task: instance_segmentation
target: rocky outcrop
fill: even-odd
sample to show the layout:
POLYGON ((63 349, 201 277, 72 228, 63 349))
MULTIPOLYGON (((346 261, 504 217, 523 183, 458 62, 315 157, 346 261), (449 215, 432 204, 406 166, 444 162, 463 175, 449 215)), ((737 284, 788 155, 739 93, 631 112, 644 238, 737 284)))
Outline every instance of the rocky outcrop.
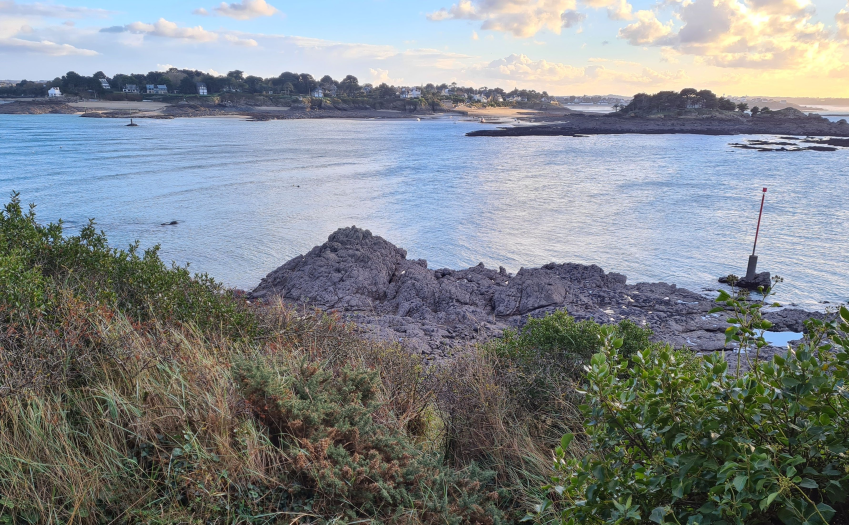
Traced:
POLYGON ((16 101, 4 104, 0 104, 0 114, 28 114, 32 115, 47 114, 74 114, 80 112, 68 104, 63 102, 48 100, 34 100, 32 101, 16 101))
MULTIPOLYGON (((330 235, 327 242, 291 260, 267 275, 250 295, 251 300, 268 301, 277 296, 292 304, 308 305, 329 311, 338 311, 357 324, 373 337, 400 342, 417 351, 436 359, 443 358, 459 347, 501 336, 505 328, 520 328, 530 315, 537 317, 564 308, 577 319, 590 319, 604 323, 630 319, 638 324, 651 326, 659 340, 701 351, 723 350, 727 315, 707 313, 716 305, 709 298, 667 283, 641 283, 629 285, 624 275, 606 272, 597 266, 566 263, 519 270, 515 275, 479 265, 463 270, 440 269, 430 270, 425 260, 407 260, 406 251, 365 230, 350 226, 330 235)), ((807 311, 783 309, 767 314, 779 330, 800 331, 801 320, 811 316, 807 311)))
POLYGON ((508 137, 513 136, 566 136, 608 134, 689 134, 720 135, 757 134, 780 135, 849 137, 849 125, 832 122, 825 118, 814 114, 806 115, 796 110, 790 111, 782 110, 771 113, 770 116, 747 117, 731 113, 727 115, 712 115, 695 118, 685 116, 681 117, 669 117, 665 115, 654 117, 625 116, 620 114, 594 115, 590 114, 575 114, 566 116, 562 122, 540 125, 478 130, 467 133, 468 136, 508 137))

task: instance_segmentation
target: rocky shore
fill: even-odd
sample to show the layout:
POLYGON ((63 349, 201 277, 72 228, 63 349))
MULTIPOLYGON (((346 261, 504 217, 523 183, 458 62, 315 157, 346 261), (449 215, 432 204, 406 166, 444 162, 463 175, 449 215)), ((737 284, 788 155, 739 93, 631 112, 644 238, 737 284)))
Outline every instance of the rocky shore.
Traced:
MULTIPOLYGON (((429 269, 426 260, 407 260, 405 250, 366 230, 350 227, 337 230, 326 242, 269 273, 248 296, 253 301, 270 301, 277 297, 288 303, 338 312, 355 323, 370 337, 400 342, 412 350, 439 361, 471 343, 483 342, 502 335, 504 329, 521 327, 529 316, 537 317, 564 308, 575 318, 607 323, 628 319, 651 327, 657 340, 703 352, 724 350, 728 315, 722 313, 708 314, 715 304, 710 298, 668 283, 647 283, 627 284, 626 276, 591 265, 550 263, 539 268, 522 268, 514 275, 504 270, 485 268, 483 264, 463 270, 429 269)), ((802 332, 802 321, 818 314, 787 308, 770 310, 766 317, 775 324, 774 331, 802 332)))
POLYGON ((644 116, 613 114, 571 114, 562 122, 529 126, 521 126, 471 131, 466 136, 477 137, 556 136, 572 136, 610 134, 690 134, 723 135, 758 134, 813 136, 849 137, 849 125, 846 121, 834 122, 815 114, 805 114, 793 108, 788 108, 754 117, 737 114, 674 117, 664 116, 644 116))
POLYGON ((0 114, 25 114, 29 115, 52 114, 75 114, 79 111, 66 103, 47 100, 41 100, 39 101, 15 101, 8 103, 0 104, 0 114))

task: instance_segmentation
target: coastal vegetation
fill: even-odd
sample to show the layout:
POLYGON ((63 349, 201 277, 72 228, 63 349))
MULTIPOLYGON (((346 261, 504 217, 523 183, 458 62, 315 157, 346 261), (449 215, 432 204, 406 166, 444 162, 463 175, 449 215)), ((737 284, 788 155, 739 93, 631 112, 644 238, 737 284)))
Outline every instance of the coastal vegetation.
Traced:
POLYGON ((634 112, 641 115, 651 114, 676 113, 686 110, 707 110, 734 111, 739 109, 745 111, 732 101, 724 97, 719 97, 710 90, 699 90, 692 88, 686 88, 679 92, 671 91, 663 91, 653 94, 639 93, 635 95, 630 103, 622 107, 620 111, 624 113, 634 112))
POLYGON ((183 267, 164 265, 155 249, 113 249, 92 222, 74 236, 58 224, 40 224, 15 194, 0 216, 0 523, 515 523, 522 519, 547 523, 836 523, 847 512, 849 429, 845 384, 849 354, 849 311, 843 309, 840 323, 810 322, 807 342, 785 358, 757 362, 767 323, 759 314, 763 303, 723 294, 717 307, 736 312, 727 340, 746 351, 731 369, 721 356, 705 357, 652 342, 650 329, 627 322, 604 326, 557 312, 433 366, 396 345, 366 340, 336 315, 290 307, 278 302, 251 304, 244 295, 183 267))
MULTIPOLYGON (((165 86, 168 95, 195 96, 199 94, 198 84, 203 84, 208 95, 234 94, 259 95, 284 98, 299 97, 313 97, 321 89, 321 98, 325 96, 349 101, 357 99, 367 101, 398 98, 402 88, 383 83, 375 85, 369 83, 361 84, 356 76, 348 75, 341 79, 334 79, 329 75, 316 78, 307 73, 284 72, 277 76, 265 78, 246 74, 239 70, 230 71, 225 75, 218 75, 196 70, 171 68, 166 71, 153 71, 146 73, 118 74, 108 78, 101 70, 88 77, 72 71, 45 83, 40 83, 24 80, 12 86, 0 87, 0 96, 31 97, 46 97, 49 88, 58 87, 65 96, 89 97, 96 96, 109 100, 139 99, 146 93, 146 85, 165 86), (125 86, 135 86, 138 90, 131 93, 124 92, 125 86), (101 81, 106 80, 110 88, 105 88, 101 81)), ((477 88, 460 86, 455 83, 426 83, 408 98, 422 99, 425 103, 464 102, 473 95, 484 95, 486 104, 505 105, 511 97, 514 103, 538 103, 549 98, 548 92, 523 89, 514 89, 508 92, 500 88, 477 88)))

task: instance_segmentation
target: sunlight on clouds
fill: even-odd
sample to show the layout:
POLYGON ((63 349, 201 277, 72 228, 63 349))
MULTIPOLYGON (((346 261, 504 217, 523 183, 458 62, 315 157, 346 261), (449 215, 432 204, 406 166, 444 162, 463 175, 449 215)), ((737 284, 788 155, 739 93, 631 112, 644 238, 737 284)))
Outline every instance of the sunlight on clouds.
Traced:
POLYGON ((378 85, 382 83, 392 84, 399 83, 403 82, 403 78, 391 78, 388 70, 377 68, 370 68, 369 70, 374 84, 378 85))
POLYGON ((22 51, 53 56, 90 56, 99 55, 97 51, 86 49, 81 49, 68 44, 58 44, 47 40, 35 41, 26 40, 15 38, 0 39, 0 50, 22 51))
POLYGON ((558 35, 563 27, 569 27, 563 17, 565 12, 576 9, 576 0, 461 0, 449 8, 443 8, 426 16, 430 21, 457 20, 477 20, 482 22, 481 29, 510 33, 517 38, 530 38, 545 28, 558 35))
MULTIPOLYGON (((241 2, 231 3, 222 2, 219 6, 212 9, 215 14, 239 20, 248 20, 261 17, 269 17, 279 12, 278 9, 270 5, 264 0, 242 0, 241 2)), ((207 16, 211 14, 206 8, 198 8, 193 11, 193 14, 207 16)))
POLYGON ((141 22, 136 22, 126 25, 127 30, 134 33, 170 38, 199 41, 204 42, 218 40, 218 34, 216 33, 204 30, 201 26, 191 27, 180 27, 175 23, 161 18, 153 24, 149 24, 141 22))
POLYGON ((257 41, 253 39, 249 38, 240 38, 233 35, 228 34, 224 35, 224 39, 231 43, 235 45, 249 47, 257 47, 258 45, 257 41))

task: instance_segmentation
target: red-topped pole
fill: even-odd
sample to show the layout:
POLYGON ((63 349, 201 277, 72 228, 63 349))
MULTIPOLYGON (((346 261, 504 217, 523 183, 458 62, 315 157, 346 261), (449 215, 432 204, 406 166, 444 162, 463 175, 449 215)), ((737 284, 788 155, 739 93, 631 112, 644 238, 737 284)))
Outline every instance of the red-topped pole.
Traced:
POLYGON ((757 243, 761 221, 766 193, 768 188, 764 187, 762 191, 763 192, 761 205, 760 208, 759 217, 757 225, 756 234, 754 242, 752 255, 755 255, 755 251, 757 243))
POLYGON ((762 199, 757 226, 752 255, 749 258, 748 266, 746 276, 747 281, 753 280, 758 271, 756 271, 758 258, 755 254, 763 210, 767 189, 765 186, 762 191, 762 199))

